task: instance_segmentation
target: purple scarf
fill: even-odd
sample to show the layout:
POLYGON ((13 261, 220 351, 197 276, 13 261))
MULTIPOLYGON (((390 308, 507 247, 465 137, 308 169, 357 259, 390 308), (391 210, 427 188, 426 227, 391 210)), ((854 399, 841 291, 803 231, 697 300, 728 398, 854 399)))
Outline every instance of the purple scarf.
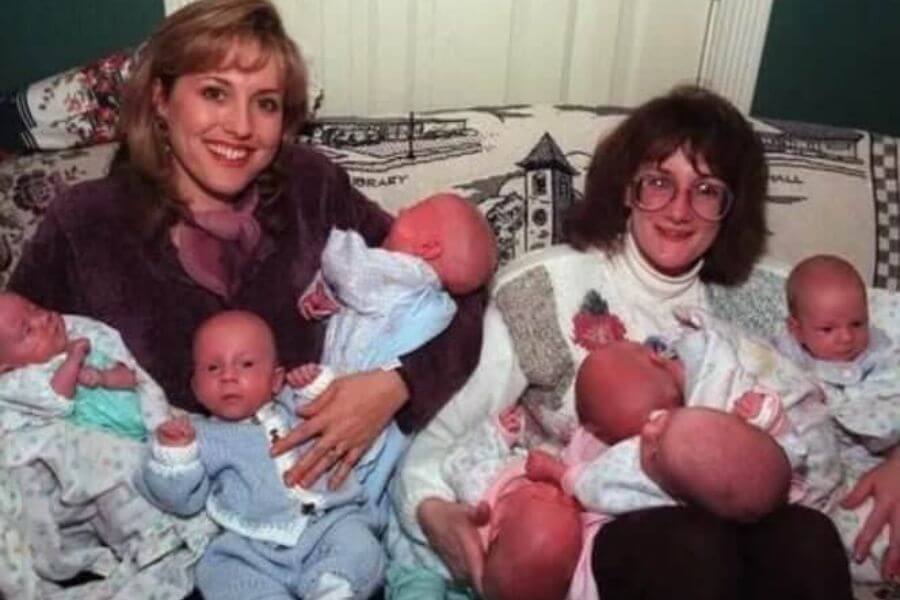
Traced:
POLYGON ((255 188, 236 204, 235 208, 191 214, 175 225, 173 235, 179 261, 187 274, 198 284, 218 295, 227 298, 239 288, 241 272, 250 260, 261 236, 261 229, 253 214, 258 202, 258 195, 255 188))

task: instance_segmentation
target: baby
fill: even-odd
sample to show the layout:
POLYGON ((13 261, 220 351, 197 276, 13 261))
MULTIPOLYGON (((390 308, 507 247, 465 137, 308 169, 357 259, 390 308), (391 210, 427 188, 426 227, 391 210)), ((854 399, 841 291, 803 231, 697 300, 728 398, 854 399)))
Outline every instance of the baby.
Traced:
POLYGON ((824 383, 830 411, 842 428, 859 444, 876 454, 900 443, 900 347, 880 329, 870 325, 868 311, 866 286, 854 268, 842 258, 829 255, 816 255, 801 262, 791 271, 786 287, 789 314, 784 331, 776 338, 776 345, 784 353, 824 383))
MULTIPOLYGON (((288 373, 288 382, 311 400, 326 391, 334 376, 380 368, 393 369, 400 366, 399 358, 410 353, 440 334, 451 323, 457 307, 450 294, 467 294, 486 284, 496 265, 497 253, 493 234, 487 221, 476 207, 458 195, 443 193, 426 198, 403 210, 397 215, 381 248, 370 248, 357 232, 332 230, 323 252, 320 272, 298 304, 301 314, 307 318, 329 317, 320 364, 307 364, 288 373)), ((386 485, 397 460, 407 444, 406 438, 393 421, 357 464, 357 468, 369 470, 365 485, 370 503, 386 518, 386 485)))
POLYGON ((162 594, 183 595, 193 587, 189 566, 214 527, 204 518, 183 521, 161 512, 137 493, 132 481, 144 454, 146 432, 170 417, 163 390, 139 367, 116 331, 92 318, 54 313, 12 293, 0 293, 0 431, 4 451, 0 453, 4 490, 10 491, 10 502, 0 503, 0 536, 9 541, 20 539, 22 551, 14 554, 13 566, 0 556, 0 595, 35 597, 50 594, 58 584, 84 572, 100 576, 86 579, 68 591, 83 597, 134 595, 151 587, 162 594))
MULTIPOLYGON (((884 453, 900 443, 900 347, 880 329, 870 325, 866 286, 856 270, 845 260, 833 255, 816 255, 799 262, 791 272, 786 283, 786 292, 789 315, 784 329, 776 339, 776 345, 782 352, 816 377, 823 385, 829 410, 838 426, 838 438, 842 460, 848 471, 848 481, 853 481, 881 462, 884 453)), ((878 560, 887 544, 883 535, 876 543, 869 560, 853 566, 854 578, 878 582, 878 560)), ((861 514, 835 509, 831 513, 848 547, 852 548, 852 536, 859 527, 861 514)))
MULTIPOLYGON (((526 459, 522 446, 525 440, 526 413, 521 406, 513 406, 482 424, 454 445, 442 465, 442 473, 461 501, 490 510, 490 521, 479 530, 485 553, 484 571, 480 584, 484 597, 490 600, 547 600, 565 598, 582 555, 584 531, 594 520, 588 515, 583 515, 581 508, 571 495, 564 492, 557 481, 533 481, 526 475, 526 459)), ((413 597, 391 590, 390 597, 413 597)), ((580 567, 590 574, 589 560, 580 567)))
POLYGON ((296 460, 296 451, 271 459, 270 445, 295 425, 298 394, 280 394, 286 373, 278 363, 273 335, 266 322, 252 313, 232 311, 217 314, 201 324, 194 337, 192 387, 198 401, 214 416, 210 419, 185 417, 166 421, 157 428, 143 472, 143 484, 150 499, 164 509, 186 517, 205 510, 225 531, 209 545, 196 567, 197 585, 205 598, 234 599, 289 596, 309 600, 324 598, 368 598, 382 582, 385 558, 374 530, 376 525, 365 505, 366 496, 357 477, 351 477, 332 492, 321 480, 309 489, 285 487, 282 474, 296 460))
MULTIPOLYGON (((563 462, 537 449, 530 454, 527 469, 530 477, 558 483, 587 509, 608 516, 683 501, 696 504, 723 518, 755 522, 785 502, 790 481, 790 463, 772 436, 748 424, 742 416, 702 407, 681 408, 684 367, 677 359, 658 354, 650 347, 623 340, 608 344, 589 355, 579 369, 575 385, 577 413, 582 427, 609 446, 578 462, 563 462)), ((735 405, 744 406, 764 400, 761 396, 744 394, 735 405)))
POLYGON ((12 429, 42 420, 62 417, 78 424, 96 428, 131 439, 143 440, 148 432, 145 424, 153 427, 166 418, 169 410, 163 393, 153 380, 139 369, 116 331, 93 319, 71 315, 64 316, 45 309, 14 293, 0 293, 0 408, 4 408, 3 429, 12 429))

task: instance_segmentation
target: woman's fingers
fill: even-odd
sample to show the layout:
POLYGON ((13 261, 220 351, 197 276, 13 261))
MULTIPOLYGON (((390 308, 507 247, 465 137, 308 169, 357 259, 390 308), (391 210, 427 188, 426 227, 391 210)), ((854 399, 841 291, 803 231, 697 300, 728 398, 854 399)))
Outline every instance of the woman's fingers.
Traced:
POLYGON ((853 553, 855 561, 862 562, 870 553, 872 544, 890 517, 890 507, 884 504, 875 503, 872 510, 866 519, 855 540, 853 553))
POLYGON ((333 460, 329 455, 329 451, 334 447, 330 441, 320 438, 314 445, 300 456, 296 463, 285 472, 284 479, 287 486, 299 485, 303 487, 308 487, 312 485, 320 474, 336 461, 336 455, 332 452, 333 460))
POLYGON ((297 413, 301 418, 310 419, 317 415, 327 406, 332 402, 338 390, 335 385, 330 385, 326 390, 313 400, 297 408, 297 413))
POLYGON ((848 494, 840 502, 841 506, 846 509, 852 509, 856 508, 869 496, 873 493, 874 478, 871 472, 860 478, 848 494))
POLYGON ((356 464, 363 454, 363 450, 359 448, 353 448, 341 458, 337 468, 334 471, 329 479, 328 485, 331 490, 339 488, 344 482, 356 464))
POLYGON ((273 443, 269 453, 273 456, 277 456, 287 451, 320 434, 324 428, 324 424, 312 419, 298 425, 284 436, 273 443))
POLYGON ((882 558, 882 567, 881 572, 882 578, 886 581, 892 581, 896 583, 900 583, 900 523, 895 522, 892 527, 892 531, 889 545, 882 558))

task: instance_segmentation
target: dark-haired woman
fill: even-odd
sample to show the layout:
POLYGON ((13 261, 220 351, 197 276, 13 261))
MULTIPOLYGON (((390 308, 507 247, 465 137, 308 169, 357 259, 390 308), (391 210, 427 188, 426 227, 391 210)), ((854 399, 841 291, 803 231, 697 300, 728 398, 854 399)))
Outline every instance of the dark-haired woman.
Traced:
MULTIPOLYGON (((640 340, 675 326, 672 307, 685 304, 708 308, 706 283, 735 284, 745 280, 764 248, 767 171, 760 142, 747 121, 727 101, 710 92, 691 87, 676 89, 639 107, 599 144, 588 170, 584 200, 575 206, 568 225, 570 244, 526 256, 498 275, 487 312, 481 361, 472 377, 414 442, 399 475, 394 498, 401 527, 414 554, 429 545, 456 578, 478 584, 484 562, 477 526, 484 524, 485 512, 459 503, 441 478, 440 463, 447 445, 487 417, 519 401, 549 438, 565 444, 576 423, 572 390, 576 368, 593 344, 602 343, 624 325, 627 338, 640 340)), ((828 518, 810 509, 790 506, 751 526, 724 522, 696 508, 674 507, 632 513, 603 526, 594 540, 593 574, 602 600, 671 599, 851 599, 847 561, 837 535, 828 518)))

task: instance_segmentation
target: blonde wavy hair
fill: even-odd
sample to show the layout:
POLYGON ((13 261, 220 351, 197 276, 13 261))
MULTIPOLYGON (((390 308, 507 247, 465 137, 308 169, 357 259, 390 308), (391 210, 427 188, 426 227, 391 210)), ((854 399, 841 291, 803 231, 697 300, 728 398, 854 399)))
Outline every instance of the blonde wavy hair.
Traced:
POLYGON ((235 47, 246 44, 255 45, 260 50, 254 64, 240 64, 240 68, 255 69, 274 57, 281 64, 284 79, 283 118, 284 137, 288 137, 298 129, 306 117, 307 105, 307 70, 298 49, 286 33, 276 9, 268 0, 199 0, 175 12, 163 22, 140 51, 135 68, 126 85, 123 100, 121 130, 130 165, 161 189, 168 188, 169 168, 166 146, 166 134, 160 124, 154 105, 154 88, 158 82, 164 95, 168 95, 177 79, 184 74, 216 69, 223 65, 235 47))

